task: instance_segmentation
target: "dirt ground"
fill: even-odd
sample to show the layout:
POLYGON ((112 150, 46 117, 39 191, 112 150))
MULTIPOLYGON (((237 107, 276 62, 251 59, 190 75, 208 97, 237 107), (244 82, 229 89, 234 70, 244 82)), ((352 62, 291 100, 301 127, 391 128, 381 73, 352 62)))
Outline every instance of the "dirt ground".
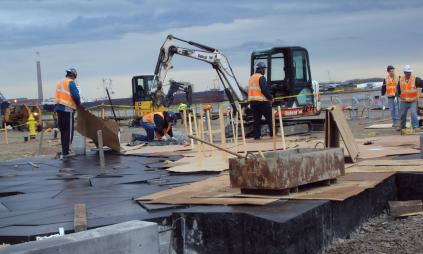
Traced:
POLYGON ((345 253, 354 254, 373 253, 371 254, 394 253, 400 254, 405 253, 410 254, 423 253, 423 216, 417 216, 400 219, 391 219, 386 214, 382 214, 381 216, 371 219, 350 235, 349 239, 340 239, 336 241, 327 249, 322 253, 327 254, 343 254, 345 253))

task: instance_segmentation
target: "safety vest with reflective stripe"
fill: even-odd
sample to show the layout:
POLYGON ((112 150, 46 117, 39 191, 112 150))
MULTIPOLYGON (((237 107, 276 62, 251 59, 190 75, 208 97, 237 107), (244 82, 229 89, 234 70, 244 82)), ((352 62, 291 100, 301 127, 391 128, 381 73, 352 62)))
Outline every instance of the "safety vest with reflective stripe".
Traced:
POLYGON ((256 73, 252 75, 249 80, 248 91, 248 101, 269 101, 263 94, 260 87, 260 79, 262 75, 263 74, 256 73))
POLYGON ((73 80, 69 79, 64 79, 63 81, 59 82, 56 86, 56 104, 58 104, 63 105, 72 109, 76 110, 77 105, 73 98, 72 98, 69 86, 69 83, 73 80))
POLYGON ((398 81, 398 77, 396 76, 393 77, 395 78, 391 78, 389 74, 385 79, 386 91, 386 95, 389 97, 395 96, 396 94, 397 87, 398 81))
MULTIPOLYGON (((143 119, 144 122, 148 122, 154 125, 155 127, 154 116, 156 114, 160 116, 164 119, 164 114, 161 112, 151 112, 153 113, 149 113, 144 116, 143 119)), ((167 134, 171 127, 169 123, 169 126, 167 128, 163 128, 164 135, 165 134, 167 134)), ((159 139, 163 136, 159 134, 161 133, 155 132, 157 138, 159 139)))
POLYGON ((401 101, 408 102, 413 102, 418 100, 418 92, 417 88, 415 84, 415 77, 413 76, 411 76, 408 81, 407 83, 404 76, 400 80, 400 86, 401 92, 400 97, 401 101))

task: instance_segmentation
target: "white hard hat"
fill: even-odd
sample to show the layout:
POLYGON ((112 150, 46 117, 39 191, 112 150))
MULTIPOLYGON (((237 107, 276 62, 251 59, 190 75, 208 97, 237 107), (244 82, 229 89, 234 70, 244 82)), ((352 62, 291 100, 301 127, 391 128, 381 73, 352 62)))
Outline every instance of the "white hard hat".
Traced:
POLYGON ((404 72, 408 72, 411 73, 413 71, 411 66, 409 65, 405 65, 404 68, 404 72))

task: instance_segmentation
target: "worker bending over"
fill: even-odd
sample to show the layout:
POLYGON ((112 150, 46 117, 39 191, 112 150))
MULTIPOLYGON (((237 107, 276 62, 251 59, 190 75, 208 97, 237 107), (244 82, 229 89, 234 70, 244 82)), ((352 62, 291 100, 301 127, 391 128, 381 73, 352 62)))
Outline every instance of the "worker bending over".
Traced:
POLYGON ((395 72, 395 68, 391 65, 390 64, 387 68, 387 77, 384 79, 381 92, 382 96, 387 96, 388 100, 388 106, 390 110, 393 125, 391 126, 393 127, 400 128, 399 105, 399 100, 397 90, 397 85, 401 77, 396 75, 395 72))
POLYGON ((164 141, 168 141, 168 135, 173 141, 177 140, 173 137, 172 125, 175 121, 176 117, 174 112, 170 111, 165 111, 161 112, 153 112, 146 115, 141 119, 140 126, 146 131, 146 135, 138 134, 132 134, 132 141, 145 141, 149 142, 154 140, 155 136, 159 140, 164 141))
POLYGON ((417 87, 423 87, 423 84, 421 79, 412 75, 412 69, 410 65, 405 65, 404 70, 404 76, 400 78, 398 84, 397 89, 400 99, 401 123, 400 127, 403 131, 406 127, 406 122, 408 110, 410 110, 411 118, 411 126, 413 130, 418 129, 419 125, 417 113, 417 103, 419 96, 418 92, 417 87))
POLYGON ((57 113, 58 128, 59 128, 61 135, 61 141, 62 151, 61 158, 65 158, 74 155, 69 153, 69 147, 72 143, 73 139, 74 127, 74 115, 75 111, 80 104, 80 97, 78 89, 76 85, 75 80, 77 77, 77 72, 75 68, 71 68, 66 70, 66 75, 65 79, 60 82, 56 85, 56 101, 55 110, 57 113))
POLYGON ((273 132, 272 127, 272 102, 273 98, 267 85, 265 75, 267 67, 263 62, 259 62, 256 66, 256 70, 254 74, 250 77, 249 81, 248 90, 248 100, 250 104, 250 108, 252 109, 254 122, 253 125, 253 131, 252 135, 254 139, 258 140, 261 136, 261 126, 262 116, 264 116, 270 131, 271 136, 273 132))

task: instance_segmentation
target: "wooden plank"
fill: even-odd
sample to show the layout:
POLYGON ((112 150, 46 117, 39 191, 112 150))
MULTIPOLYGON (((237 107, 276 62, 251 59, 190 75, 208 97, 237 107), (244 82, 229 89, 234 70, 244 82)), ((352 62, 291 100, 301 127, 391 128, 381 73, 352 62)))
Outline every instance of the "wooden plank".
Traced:
POLYGON ((355 141, 354 137, 343 112, 340 107, 336 106, 333 106, 329 109, 337 128, 339 131, 340 135, 342 138, 346 148, 353 162, 357 161, 356 160, 359 155, 359 149, 355 141))
POLYGON ((353 166, 345 169, 347 173, 356 172, 394 172, 392 173, 399 172, 423 172, 423 168, 421 165, 417 166, 363 166, 355 165, 353 166))
POLYGON ((74 231, 77 232, 83 231, 87 230, 87 218, 86 205, 83 203, 79 203, 74 205, 74 231))
POLYGON ((273 147, 273 151, 277 150, 276 149, 276 125, 275 112, 272 108, 272 135, 273 147))
POLYGON ((103 120, 97 117, 88 111, 80 108, 77 111, 77 123, 76 130, 82 135, 93 140, 98 145, 98 141, 97 130, 102 130, 103 137, 103 141, 104 145, 110 148, 115 151, 120 152, 121 148, 118 134, 119 132, 119 125, 114 121, 106 119, 103 120))
POLYGON ((423 212, 423 204, 421 200, 411 200, 407 201, 389 201, 388 203, 390 211, 390 215, 393 217, 398 217, 403 216, 406 214, 423 212))
POLYGON ((286 150, 287 149, 285 139, 283 123, 281 108, 281 106, 278 106, 278 115, 279 119, 280 131, 282 146, 283 150, 286 150))
POLYGON ((242 138, 244 149, 245 154, 247 153, 246 142, 244 127, 243 115, 243 111, 241 105, 237 105, 239 106, 239 114, 240 120, 241 132, 242 138))
POLYGON ((362 166, 422 166, 423 164, 423 159, 417 159, 413 160, 367 160, 359 162, 355 165, 362 166))

